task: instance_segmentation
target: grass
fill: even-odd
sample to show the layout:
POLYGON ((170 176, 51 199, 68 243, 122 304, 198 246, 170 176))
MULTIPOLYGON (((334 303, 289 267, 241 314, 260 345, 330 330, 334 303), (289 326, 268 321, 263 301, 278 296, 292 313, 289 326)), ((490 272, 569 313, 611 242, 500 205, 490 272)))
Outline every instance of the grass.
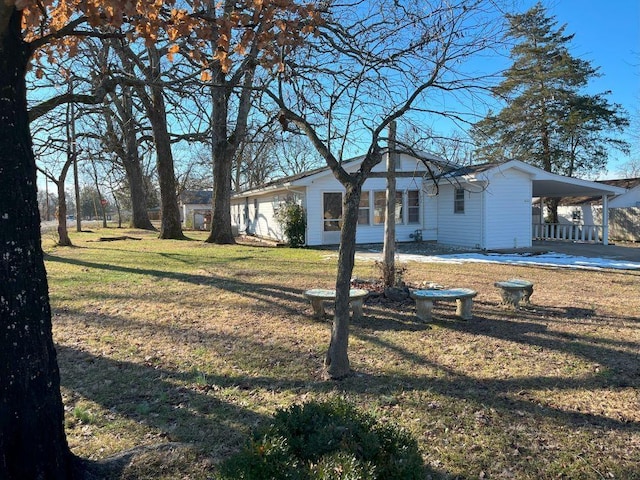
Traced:
MULTIPOLYGON (((164 241, 146 232, 121 230, 112 234, 142 238, 138 241, 96 242, 98 237, 112 235, 103 229, 94 233, 71 233, 75 248, 58 248, 44 237, 56 345, 61 373, 68 440, 74 454, 100 462, 117 457, 119 468, 112 476, 124 479, 210 479, 219 461, 241 448, 252 429, 267 422, 276 409, 312 399, 346 398, 384 419, 408 429, 417 439, 434 478, 511 478, 534 479, 569 478, 640 478, 640 326, 639 271, 595 271, 475 264, 408 264, 405 279, 477 289, 473 321, 456 321, 454 304, 440 303, 434 310, 435 320, 430 326, 416 322, 412 307, 396 310, 365 304, 365 319, 352 323, 349 353, 354 374, 340 383, 322 380, 322 361, 329 342, 330 323, 313 321, 311 307, 301 296, 305 288, 333 286, 336 268, 335 251, 307 249, 267 248, 254 245, 218 246, 203 243, 205 234, 189 233, 191 241, 164 241), (494 281, 514 277, 524 277, 536 283, 532 307, 516 313, 501 309, 494 281)), ((364 277, 376 276, 374 264, 357 261, 355 274, 364 277)))

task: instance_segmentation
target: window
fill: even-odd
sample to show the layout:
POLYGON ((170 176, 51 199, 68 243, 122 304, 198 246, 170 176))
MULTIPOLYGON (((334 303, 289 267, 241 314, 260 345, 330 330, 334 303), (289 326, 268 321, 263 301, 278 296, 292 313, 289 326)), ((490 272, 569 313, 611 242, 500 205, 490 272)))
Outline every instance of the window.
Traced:
MULTIPOLYGON (((386 191, 376 191, 374 194, 374 213, 373 215, 374 219, 373 224, 384 224, 386 208, 386 191)), ((396 191, 395 214, 395 220, 396 224, 404 224, 405 221, 403 213, 405 206, 402 191, 396 191)), ((412 213, 409 213, 408 223, 419 223, 419 213, 414 213, 415 221, 412 218, 412 213)), ((416 195, 416 202, 418 202, 418 191, 413 191, 416 195)), ((419 203, 416 203, 416 205, 419 212, 419 203)), ((409 212, 411 212, 411 207, 409 204, 409 212)))
POLYGON ((456 189, 455 191, 454 204, 454 213, 464 213, 465 204, 465 193, 464 189, 456 189))
POLYGON ((420 196, 418 190, 409 190, 407 193, 407 210, 408 218, 407 220, 409 224, 420 223, 420 205, 419 200, 420 196))
POLYGON ((363 191, 361 195, 359 206, 358 215, 358 225, 370 225, 370 200, 368 191, 363 191))
POLYGON ((323 200, 324 226, 324 231, 340 231, 342 223, 342 193, 323 193, 323 200))
POLYGON ((386 191, 375 191, 374 194, 374 201, 373 224, 384 224, 385 217, 386 203, 386 191))
POLYGON ((395 210, 395 223, 398 224, 402 224, 404 223, 403 214, 403 195, 401 191, 400 192, 396 191, 395 210))

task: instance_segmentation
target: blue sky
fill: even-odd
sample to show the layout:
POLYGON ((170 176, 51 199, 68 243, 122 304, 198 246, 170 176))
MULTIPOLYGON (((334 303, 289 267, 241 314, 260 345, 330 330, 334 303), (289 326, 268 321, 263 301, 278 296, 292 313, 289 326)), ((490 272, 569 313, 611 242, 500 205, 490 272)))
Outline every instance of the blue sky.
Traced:
MULTIPOLYGON (((621 165, 631 160, 640 158, 640 52, 640 0, 541 0, 548 16, 556 21, 556 29, 565 26, 564 34, 575 35, 567 47, 572 56, 588 61, 598 70, 600 77, 592 78, 584 92, 591 94, 611 92, 607 97, 610 103, 621 105, 633 122, 622 137, 631 144, 632 152, 629 156, 612 148, 606 173, 602 171, 597 178, 615 178, 620 176, 619 170, 621 165), (636 133, 636 139, 631 135, 632 131, 636 133)), ((507 48, 502 52, 496 52, 469 59, 468 66, 473 73, 479 75, 493 74, 510 67, 512 63, 507 48)), ((488 108, 498 111, 504 105, 482 96, 478 102, 465 98, 459 98, 460 105, 450 99, 441 101, 443 108, 452 105, 469 114, 468 120, 475 121, 484 116, 488 108)), ((454 125, 450 119, 438 118, 433 123, 435 131, 445 135, 468 129, 468 125, 460 123, 454 125)), ((506 0, 511 13, 523 13, 535 5, 538 0, 506 0)), ((495 77, 494 81, 499 82, 501 77, 495 77)))
MULTIPOLYGON (((589 86, 589 92, 596 93, 611 90, 612 94, 608 97, 611 102, 621 104, 630 116, 636 116, 635 128, 637 132, 640 113, 640 0, 543 0, 542 4, 546 7, 549 15, 556 18, 558 25, 566 24, 566 33, 576 34, 570 45, 570 51, 574 56, 591 62, 593 67, 600 67, 601 77, 593 80, 589 86)), ((619 152, 612 152, 608 177, 611 177, 619 163, 630 159, 619 152)), ((522 2, 523 11, 537 3, 529 0, 522 2)), ((635 155, 640 155, 640 148, 637 144, 640 140, 636 139, 635 155)))

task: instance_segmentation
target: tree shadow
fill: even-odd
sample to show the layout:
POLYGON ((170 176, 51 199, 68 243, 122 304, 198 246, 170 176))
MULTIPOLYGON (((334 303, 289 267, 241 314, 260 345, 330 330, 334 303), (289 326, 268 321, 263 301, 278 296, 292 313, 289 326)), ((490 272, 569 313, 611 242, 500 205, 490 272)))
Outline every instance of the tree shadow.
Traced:
MULTIPOLYGON (((359 339, 380 346, 401 356, 408 361, 421 366, 427 365, 442 373, 436 376, 398 375, 374 375, 357 372, 343 382, 343 389, 360 393, 368 392, 373 384, 388 385, 391 389, 400 387, 403 391, 422 390, 466 401, 470 400, 505 413, 524 412, 534 415, 547 417, 565 425, 580 427, 587 425, 620 431, 639 431, 640 422, 614 419, 606 416, 589 413, 570 411, 557 407, 540 405, 534 396, 529 396, 528 391, 550 389, 561 390, 619 388, 618 382, 609 376, 595 374, 589 377, 571 378, 548 376, 537 376, 502 379, 480 379, 460 372, 432 361, 425 356, 378 337, 361 332, 353 332, 359 339)), ((450 326, 459 325, 462 329, 465 322, 442 322, 450 326)))
MULTIPOLYGON (((181 282, 200 286, 207 285, 231 292, 240 293, 245 296, 259 301, 264 304, 282 307, 282 301, 303 305, 309 303, 302 297, 302 289, 298 289, 287 287, 277 284, 251 282, 243 280, 239 276, 229 277, 222 277, 212 273, 207 275, 182 273, 155 269, 135 268, 92 262, 49 255, 47 261, 58 262, 84 267, 124 273, 150 276, 156 278, 175 280, 181 282)), ((250 257, 232 257, 219 261, 224 264, 248 259, 250 257)), ((287 307, 288 313, 300 313, 300 309, 287 307)))
MULTIPOLYGON (((138 447, 100 461, 79 460, 78 468, 86 480, 119 479, 132 460, 142 452, 163 456, 173 449, 192 447, 203 448, 202 442, 218 440, 224 444, 216 459, 220 460, 239 448, 246 440, 250 431, 270 421, 270 417, 224 400, 224 395, 218 394, 222 389, 231 388, 249 393, 259 388, 272 391, 306 393, 310 391, 327 394, 335 390, 335 382, 283 379, 277 380, 272 377, 240 375, 208 375, 206 384, 195 383, 191 373, 107 358, 63 345, 57 345, 62 375, 62 386, 98 403, 110 412, 150 426, 163 432, 165 443, 138 447), (72 364, 75 369, 74 375, 68 373, 72 364)), ((445 473, 425 465, 426 473, 432 478, 451 478, 445 473)))

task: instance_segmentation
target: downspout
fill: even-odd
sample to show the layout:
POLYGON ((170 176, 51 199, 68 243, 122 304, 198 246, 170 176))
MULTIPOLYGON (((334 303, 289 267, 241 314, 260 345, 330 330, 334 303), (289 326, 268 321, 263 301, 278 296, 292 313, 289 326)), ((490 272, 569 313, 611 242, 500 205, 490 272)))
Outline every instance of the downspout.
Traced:
POLYGON ((480 247, 482 250, 486 250, 487 241, 486 236, 486 223, 488 220, 488 215, 486 209, 486 188, 481 193, 481 210, 482 214, 480 234, 480 243, 481 241, 480 247))

